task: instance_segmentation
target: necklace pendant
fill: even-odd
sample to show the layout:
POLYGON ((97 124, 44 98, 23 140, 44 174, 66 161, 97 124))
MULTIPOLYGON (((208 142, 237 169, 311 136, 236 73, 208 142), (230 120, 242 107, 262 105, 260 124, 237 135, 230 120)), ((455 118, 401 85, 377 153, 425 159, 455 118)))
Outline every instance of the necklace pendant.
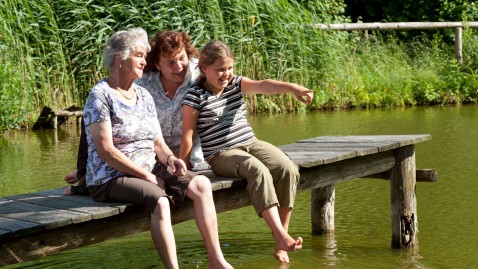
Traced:
POLYGON ((133 87, 133 94, 131 96, 127 96, 127 95, 123 93, 123 91, 128 92, 129 92, 129 88, 128 90, 124 90, 120 87, 118 85, 114 79, 113 80, 112 76, 109 76, 109 77, 115 86, 117 91, 119 91, 119 92, 125 99, 129 100, 133 99, 136 95, 136 92, 133 87))

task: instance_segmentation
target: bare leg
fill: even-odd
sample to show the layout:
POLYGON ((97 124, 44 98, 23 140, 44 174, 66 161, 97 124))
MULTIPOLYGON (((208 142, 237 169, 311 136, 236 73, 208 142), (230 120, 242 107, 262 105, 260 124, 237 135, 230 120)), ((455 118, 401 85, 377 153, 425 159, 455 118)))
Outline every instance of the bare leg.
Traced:
POLYGON ((224 258, 219 241, 217 220, 210 181, 207 177, 199 175, 194 177, 191 181, 188 187, 187 193, 186 195, 193 201, 195 214, 195 220, 204 242, 208 253, 209 269, 223 269, 227 268, 228 269, 233 268, 224 258))
MULTIPOLYGON (((261 215, 264 219, 272 231, 273 236, 276 243, 276 255, 278 252, 282 254, 281 250, 285 252, 300 250, 302 246, 303 241, 301 237, 294 239, 289 235, 287 231, 283 226, 279 212, 278 205, 274 205, 264 209, 261 213, 261 215)), ((287 257, 280 255, 279 256, 275 255, 276 259, 282 262, 288 262, 288 260, 280 260, 283 259, 288 259, 288 255, 287 257)), ((288 227, 289 220, 286 219, 287 215, 283 217, 286 222, 288 227)), ((290 217, 290 211, 289 214, 289 219, 290 217)))
POLYGON ((158 201, 156 207, 154 211, 151 215, 151 233, 154 244, 157 251, 166 269, 177 269, 179 268, 176 251, 176 247, 173 230, 171 222, 171 216, 170 211, 169 200, 165 197, 161 197, 158 201))
MULTIPOLYGON (((282 225, 286 232, 288 232, 288 229, 290 221, 291 216, 292 208, 279 208, 279 215, 282 225)), ((288 255, 286 251, 280 249, 276 249, 275 255, 274 255, 276 259, 282 262, 289 263, 289 259, 288 255)))

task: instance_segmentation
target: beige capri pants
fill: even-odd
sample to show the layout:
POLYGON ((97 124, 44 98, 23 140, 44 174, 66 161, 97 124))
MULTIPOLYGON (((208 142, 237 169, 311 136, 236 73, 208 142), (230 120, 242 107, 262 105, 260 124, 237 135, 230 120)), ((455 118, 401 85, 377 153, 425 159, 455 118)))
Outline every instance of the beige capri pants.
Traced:
POLYGON ((280 207, 285 208, 293 208, 295 197, 300 174, 297 167, 283 151, 271 144, 267 142, 256 139, 249 143, 239 145, 233 148, 221 151, 213 155, 209 163, 214 174, 218 176, 234 177, 238 177, 247 179, 247 189, 253 206, 259 216, 263 210, 272 205, 276 204, 280 207))

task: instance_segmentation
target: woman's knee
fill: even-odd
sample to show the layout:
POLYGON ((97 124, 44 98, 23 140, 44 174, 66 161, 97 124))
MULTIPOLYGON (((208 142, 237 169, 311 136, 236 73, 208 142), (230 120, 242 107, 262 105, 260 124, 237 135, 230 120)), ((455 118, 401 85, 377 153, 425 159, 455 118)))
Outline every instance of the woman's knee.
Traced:
POLYGON ((170 209, 170 203, 168 198, 164 196, 165 197, 161 197, 157 200, 155 210, 154 208, 154 213, 158 213, 161 214, 162 212, 169 211, 170 209))
POLYGON ((201 195, 205 193, 209 193, 213 191, 212 190, 210 179, 205 176, 201 175, 196 175, 198 176, 194 176, 188 186, 187 195, 187 196, 191 198, 195 196, 201 195))

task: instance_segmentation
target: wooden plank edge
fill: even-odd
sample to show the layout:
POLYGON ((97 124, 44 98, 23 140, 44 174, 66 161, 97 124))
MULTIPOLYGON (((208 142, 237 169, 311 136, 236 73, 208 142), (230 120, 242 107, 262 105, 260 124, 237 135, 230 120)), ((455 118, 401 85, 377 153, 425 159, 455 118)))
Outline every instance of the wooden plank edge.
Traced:
MULTIPOLYGON (((69 225, 55 229, 49 229, 25 235, 12 238, 6 238, 0 242, 0 267, 5 265, 29 261, 55 253, 79 247, 86 246, 140 232, 149 230, 150 226, 150 218, 148 212, 134 205, 121 214, 102 219, 96 219, 91 221, 69 225)), ((251 204, 250 200, 244 187, 232 187, 231 188, 219 190, 214 192, 214 200, 216 208, 216 212, 220 213, 248 206, 251 204)), ((187 199, 180 207, 173 209, 172 216, 172 225, 194 219, 194 208, 191 200, 187 199)))
MULTIPOLYGON (((419 182, 438 182, 437 173, 438 172, 434 169, 417 169, 416 172, 416 181, 419 182)), ((384 179, 389 180, 390 178, 390 174, 389 170, 384 172, 375 174, 367 176, 364 178, 369 178, 384 179)))

